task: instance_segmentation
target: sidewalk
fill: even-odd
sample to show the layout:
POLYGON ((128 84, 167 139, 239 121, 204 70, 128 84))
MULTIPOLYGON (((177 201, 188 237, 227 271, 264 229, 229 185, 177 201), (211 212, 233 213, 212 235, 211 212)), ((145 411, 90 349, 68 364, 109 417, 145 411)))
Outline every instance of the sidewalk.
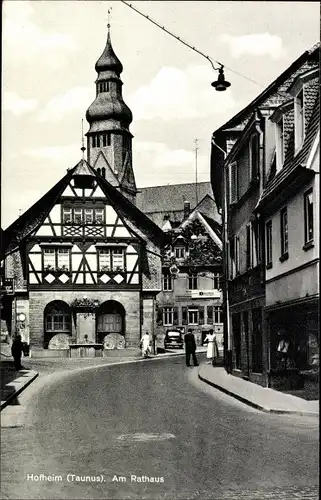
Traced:
POLYGON ((289 394, 285 394, 272 389, 263 387, 254 383, 250 382, 229 374, 221 367, 212 367, 211 365, 205 364, 200 367, 198 377, 204 382, 250 406, 265 412, 283 414, 293 414, 302 415, 319 416, 319 401, 309 401, 289 394))

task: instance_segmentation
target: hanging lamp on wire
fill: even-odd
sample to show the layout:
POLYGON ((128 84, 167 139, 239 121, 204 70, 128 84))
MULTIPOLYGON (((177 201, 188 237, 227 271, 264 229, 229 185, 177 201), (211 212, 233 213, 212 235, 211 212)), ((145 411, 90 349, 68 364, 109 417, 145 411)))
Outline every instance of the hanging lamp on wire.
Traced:
POLYGON ((219 73, 217 81, 212 82, 211 85, 212 86, 214 87, 216 91, 225 91, 229 86, 230 88, 231 83, 225 80, 224 71, 224 67, 222 64, 221 68, 218 69, 219 73))

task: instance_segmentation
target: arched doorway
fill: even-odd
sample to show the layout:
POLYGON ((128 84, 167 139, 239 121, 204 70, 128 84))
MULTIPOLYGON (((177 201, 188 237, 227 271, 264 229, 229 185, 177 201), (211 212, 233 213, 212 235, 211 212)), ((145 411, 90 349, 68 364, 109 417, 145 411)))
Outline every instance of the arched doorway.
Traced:
POLYGON ((47 304, 44 311, 44 349, 67 349, 69 345, 71 333, 71 310, 68 304, 63 301, 57 300, 47 304))
POLYGON ((104 344, 105 349, 110 349, 125 348, 125 309, 119 302, 112 300, 102 303, 96 312, 96 334, 97 342, 104 344))

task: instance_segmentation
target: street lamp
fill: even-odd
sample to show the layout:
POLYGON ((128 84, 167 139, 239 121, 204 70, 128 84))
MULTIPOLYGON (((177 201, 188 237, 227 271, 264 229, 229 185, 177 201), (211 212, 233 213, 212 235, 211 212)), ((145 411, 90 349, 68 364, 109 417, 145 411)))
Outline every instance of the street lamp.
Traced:
POLYGON ((225 310, 225 323, 226 331, 225 338, 227 341, 227 348, 224 341, 224 352, 227 371, 231 369, 232 362, 231 361, 231 349, 230 326, 229 297, 228 286, 228 262, 227 258, 228 254, 227 249, 228 242, 227 219, 227 190, 225 170, 225 164, 227 156, 227 152, 216 143, 213 135, 211 143, 224 154, 223 174, 223 236, 224 240, 223 249, 224 288, 223 289, 224 294, 225 310))

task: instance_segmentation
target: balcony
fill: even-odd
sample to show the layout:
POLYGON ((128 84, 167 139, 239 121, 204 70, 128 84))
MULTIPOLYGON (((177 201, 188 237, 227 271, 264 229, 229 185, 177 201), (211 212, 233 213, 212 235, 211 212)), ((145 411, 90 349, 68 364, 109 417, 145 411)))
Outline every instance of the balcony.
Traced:
POLYGON ((222 291, 217 289, 207 289, 202 290, 191 290, 191 298, 194 299, 218 299, 222 300, 222 291))

